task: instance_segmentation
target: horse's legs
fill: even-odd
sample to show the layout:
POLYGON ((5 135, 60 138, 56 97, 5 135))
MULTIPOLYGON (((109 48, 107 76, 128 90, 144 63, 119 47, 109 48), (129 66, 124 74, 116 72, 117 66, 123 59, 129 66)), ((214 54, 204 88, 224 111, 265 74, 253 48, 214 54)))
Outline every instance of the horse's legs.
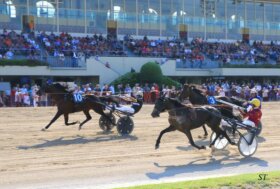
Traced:
POLYGON ((199 146, 194 143, 192 135, 190 131, 191 130, 186 129, 184 133, 185 133, 189 140, 190 144, 200 150, 201 149, 206 149, 206 147, 204 146, 199 146))
POLYGON ((208 135, 208 133, 206 129, 205 125, 203 125, 204 135, 204 137, 207 137, 208 135))
POLYGON ((214 145, 216 141, 219 137, 221 134, 219 133, 220 134, 216 133, 216 135, 215 139, 211 142, 209 146, 210 148, 214 145))
POLYGON ((78 121, 74 122, 68 123, 69 118, 69 114, 68 113, 64 113, 64 115, 65 125, 70 126, 68 125, 73 125, 78 123, 78 121))
POLYGON ((163 135, 164 134, 168 132, 174 131, 177 129, 171 125, 169 127, 161 131, 156 141, 155 149, 158 149, 159 147, 160 142, 161 138, 163 135))
POLYGON ((86 120, 83 121, 79 126, 79 130, 81 130, 82 126, 87 122, 92 119, 91 115, 89 114, 89 110, 83 110, 83 111, 86 116, 86 120))
POLYGON ((210 144, 210 148, 213 144, 214 145, 215 142, 220 135, 222 135, 228 140, 231 145, 236 145, 236 143, 232 141, 231 140, 226 132, 226 131, 223 130, 219 127, 215 127, 217 128, 212 128, 212 130, 216 133, 216 137, 212 143, 210 144))
POLYGON ((46 127, 41 130, 44 131, 49 128, 51 124, 57 120, 62 114, 59 110, 50 122, 46 127))

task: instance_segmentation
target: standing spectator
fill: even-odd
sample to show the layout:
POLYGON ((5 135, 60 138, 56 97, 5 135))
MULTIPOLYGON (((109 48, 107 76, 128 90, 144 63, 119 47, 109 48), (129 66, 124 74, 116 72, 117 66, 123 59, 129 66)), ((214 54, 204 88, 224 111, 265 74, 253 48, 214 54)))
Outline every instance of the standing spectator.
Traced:
POLYGON ((108 96, 112 94, 112 92, 108 84, 105 84, 102 88, 102 93, 101 91, 102 96, 108 96))
POLYGON ((72 52, 72 67, 77 67, 78 65, 77 66, 78 58, 77 53, 74 49, 72 52))
POLYGON ((250 97, 250 89, 248 85, 246 87, 245 85, 244 91, 245 99, 248 101, 250 97))
POLYGON ((120 94, 124 94, 124 91, 123 84, 118 84, 117 89, 117 93, 120 94))
POLYGON ((225 95, 225 92, 223 88, 221 87, 218 91, 218 95, 222 97, 226 96, 225 95))
POLYGON ((166 97, 171 97, 171 88, 170 90, 169 86, 166 85, 162 90, 162 93, 165 94, 166 97))
POLYGON ((129 84, 126 84, 126 86, 124 90, 124 93, 129 96, 131 96, 132 90, 129 84))
POLYGON ((170 92, 170 97, 172 98, 176 98, 177 97, 177 93, 176 88, 175 86, 172 86, 170 92))
POLYGON ((4 92, 0 91, 0 107, 5 107, 5 104, 3 98, 3 93, 4 92))
POLYGON ((94 95, 99 96, 103 95, 102 94, 102 91, 100 85, 98 84, 97 83, 94 89, 93 88, 94 95))
POLYGON ((33 103, 33 107, 37 107, 38 105, 39 99, 39 95, 37 93, 39 89, 37 85, 35 84, 36 85, 32 86, 32 95, 33 103))
POLYGON ((143 92, 144 102, 149 103, 150 101, 150 90, 151 90, 148 83, 145 83, 145 86, 143 88, 143 92))
POLYGON ((156 99, 157 90, 156 90, 155 86, 152 86, 150 93, 151 95, 151 102, 154 103, 155 103, 156 99))
POLYGON ((109 87, 110 90, 112 95, 116 94, 115 93, 115 90, 114 85, 111 84, 109 87))
POLYGON ((132 89, 132 94, 135 98, 137 94, 140 89, 139 85, 137 82, 134 87, 132 89))
POLYGON ((242 87, 239 85, 237 85, 235 89, 236 95, 236 96, 240 98, 241 96, 242 91, 242 87))
POLYGON ((269 90, 265 87, 264 86, 262 93, 263 102, 264 101, 268 101, 268 96, 269 90))

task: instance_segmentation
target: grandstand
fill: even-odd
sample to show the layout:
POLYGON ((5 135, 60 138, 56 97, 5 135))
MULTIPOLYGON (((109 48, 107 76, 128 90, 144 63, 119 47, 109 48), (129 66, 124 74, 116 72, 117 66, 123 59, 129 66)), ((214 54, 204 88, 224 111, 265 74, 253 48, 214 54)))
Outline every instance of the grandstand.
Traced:
POLYGON ((39 80, 46 79, 50 77, 60 79, 79 79, 84 82, 91 81, 103 83, 109 82, 133 68, 138 71, 143 64, 149 61, 156 61, 160 63, 164 74, 170 76, 179 78, 186 77, 192 78, 209 77, 221 78, 246 76, 279 79, 280 72, 277 68, 280 61, 280 46, 278 42, 280 38, 280 2, 275 0, 148 0, 34 0, 5 0, 0 2, 0 24, 3 29, 0 39, 0 56, 9 59, 37 59, 48 62, 49 67, 26 68, 18 67, 5 67, 0 69, 1 81, 15 80, 19 81, 21 76, 25 76, 39 80), (247 64, 251 68, 244 68, 247 64), (270 67, 265 69, 261 67, 270 67))

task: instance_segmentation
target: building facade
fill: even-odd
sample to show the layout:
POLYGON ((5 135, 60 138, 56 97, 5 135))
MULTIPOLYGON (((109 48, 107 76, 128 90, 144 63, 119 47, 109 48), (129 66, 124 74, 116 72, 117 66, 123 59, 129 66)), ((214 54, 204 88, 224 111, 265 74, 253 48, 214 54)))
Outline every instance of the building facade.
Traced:
POLYGON ((4 0, 0 2, 0 23, 3 28, 18 30, 22 30, 24 17, 29 16, 34 24, 35 31, 65 32, 91 34, 96 33, 107 33, 107 20, 113 20, 117 21, 117 34, 122 35, 129 34, 139 36, 147 35, 150 36, 169 37, 178 36, 180 25, 183 25, 189 39, 198 36, 207 39, 241 39, 245 31, 250 34, 250 39, 255 40, 280 40, 280 0, 273 0, 269 1, 265 0, 4 0))

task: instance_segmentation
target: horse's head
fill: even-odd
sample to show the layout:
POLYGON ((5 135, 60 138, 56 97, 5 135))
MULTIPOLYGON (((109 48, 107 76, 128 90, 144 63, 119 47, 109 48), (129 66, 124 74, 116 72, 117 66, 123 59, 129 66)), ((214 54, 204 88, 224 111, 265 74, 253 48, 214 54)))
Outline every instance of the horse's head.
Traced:
POLYGON ((167 103, 166 103, 168 99, 164 96, 167 94, 162 94, 159 96, 161 97, 156 100, 154 108, 152 113, 151 114, 151 115, 153 118, 158 117, 160 117, 160 113, 165 111, 167 103))
POLYGON ((183 89, 180 95, 179 96, 179 100, 181 101, 189 97, 190 97, 191 93, 191 90, 195 87, 187 84, 186 83, 183 87, 183 89))
POLYGON ((69 92, 67 91, 65 86, 64 86, 59 83, 53 83, 55 84, 50 84, 45 86, 44 89, 45 93, 54 94, 64 94, 69 92))

